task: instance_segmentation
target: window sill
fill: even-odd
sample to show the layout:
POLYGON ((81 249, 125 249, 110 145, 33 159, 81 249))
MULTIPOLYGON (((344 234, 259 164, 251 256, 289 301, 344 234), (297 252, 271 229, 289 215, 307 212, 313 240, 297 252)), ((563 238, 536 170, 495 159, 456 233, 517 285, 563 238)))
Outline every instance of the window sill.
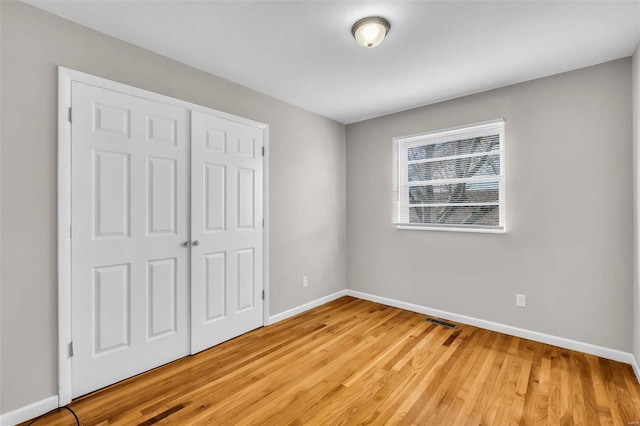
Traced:
POLYGON ((432 231, 462 232, 471 233, 485 233, 502 234, 506 234, 507 232, 505 227, 488 227, 484 228, 468 227, 433 226, 416 225, 398 224, 394 224, 395 227, 400 230, 432 231))

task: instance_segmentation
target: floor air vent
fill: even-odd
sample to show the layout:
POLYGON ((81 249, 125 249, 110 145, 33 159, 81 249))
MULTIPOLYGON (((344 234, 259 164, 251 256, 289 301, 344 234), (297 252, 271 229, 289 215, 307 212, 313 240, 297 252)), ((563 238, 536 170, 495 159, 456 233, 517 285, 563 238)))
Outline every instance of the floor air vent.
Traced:
POLYGON ((426 318, 425 321, 439 325, 440 325, 447 328, 453 329, 457 328, 457 325, 452 323, 447 322, 431 318, 426 318))

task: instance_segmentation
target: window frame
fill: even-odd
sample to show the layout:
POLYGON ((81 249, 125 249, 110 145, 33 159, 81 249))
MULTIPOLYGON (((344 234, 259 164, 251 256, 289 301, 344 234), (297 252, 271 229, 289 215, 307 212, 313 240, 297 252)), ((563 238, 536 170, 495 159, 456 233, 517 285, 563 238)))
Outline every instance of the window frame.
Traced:
MULTIPOLYGON (((392 138, 393 154, 393 224, 397 229, 426 230, 503 234, 507 232, 506 215, 505 120, 502 118, 488 121, 450 128, 432 131, 411 135, 392 138), (446 183, 498 181, 499 193, 498 205, 499 225, 493 225, 435 224, 413 223, 403 222, 401 218, 410 216, 407 211, 410 207, 408 200, 403 201, 400 196, 404 193, 401 189, 412 185, 408 179, 408 150, 413 147, 431 145, 482 136, 495 134, 499 135, 499 150, 491 152, 500 155, 500 175, 433 180, 429 180, 429 185, 434 185, 446 183)), ((429 159, 435 161, 457 158, 456 156, 442 156, 429 159)), ((465 154, 463 158, 483 155, 482 153, 465 154)), ((423 186, 425 181, 421 181, 423 186)))

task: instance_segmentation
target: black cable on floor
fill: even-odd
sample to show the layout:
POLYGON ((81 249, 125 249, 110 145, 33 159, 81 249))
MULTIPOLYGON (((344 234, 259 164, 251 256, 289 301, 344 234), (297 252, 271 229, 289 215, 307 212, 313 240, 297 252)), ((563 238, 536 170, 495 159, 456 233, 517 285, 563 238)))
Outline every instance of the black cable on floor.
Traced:
POLYGON ((74 411, 69 407, 67 406, 62 406, 64 407, 59 407, 46 413, 39 416, 31 421, 27 426, 29 426, 33 425, 36 421, 45 416, 61 409, 65 409, 69 411, 74 416, 76 423, 77 426, 80 426, 81 424, 78 417, 74 411))

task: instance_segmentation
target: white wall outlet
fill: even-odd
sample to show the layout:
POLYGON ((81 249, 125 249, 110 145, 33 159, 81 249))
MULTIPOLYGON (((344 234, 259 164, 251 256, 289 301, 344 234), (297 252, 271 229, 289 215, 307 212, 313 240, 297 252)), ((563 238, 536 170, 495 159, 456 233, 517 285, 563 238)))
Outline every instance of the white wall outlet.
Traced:
POLYGON ((523 294, 516 294, 516 306, 519 307, 526 307, 526 296, 523 294))
POLYGON ((303 276, 302 281, 303 288, 304 287, 308 286, 308 276, 303 276))

